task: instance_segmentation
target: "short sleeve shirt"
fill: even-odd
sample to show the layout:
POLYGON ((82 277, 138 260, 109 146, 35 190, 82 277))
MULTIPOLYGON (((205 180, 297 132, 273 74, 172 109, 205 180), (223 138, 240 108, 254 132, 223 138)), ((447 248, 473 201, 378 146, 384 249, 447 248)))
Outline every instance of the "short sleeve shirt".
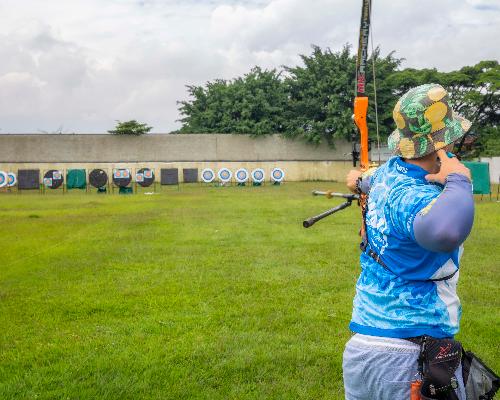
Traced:
POLYGON ((429 251, 419 246, 414 237, 413 222, 418 213, 425 213, 437 199, 444 187, 429 183, 424 179, 428 172, 418 166, 404 162, 400 157, 393 157, 378 169, 373 176, 367 205, 366 222, 367 236, 370 248, 379 255, 390 271, 384 268, 364 252, 360 258, 362 270, 356 286, 356 291, 350 328, 355 332, 376 336, 395 337, 402 338, 419 336, 425 334, 436 337, 451 337, 458 331, 461 308, 456 292, 458 272, 450 279, 442 281, 432 281, 428 280, 444 277, 458 270, 461 250, 458 248, 449 253, 438 253, 429 251))

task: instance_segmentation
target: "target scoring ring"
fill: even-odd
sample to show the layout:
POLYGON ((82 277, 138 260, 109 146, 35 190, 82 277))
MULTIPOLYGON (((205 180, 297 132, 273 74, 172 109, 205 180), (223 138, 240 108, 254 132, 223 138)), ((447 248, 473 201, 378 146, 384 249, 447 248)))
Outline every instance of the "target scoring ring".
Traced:
POLYGON ((16 175, 14 173, 10 172, 8 173, 7 174, 7 187, 12 187, 16 185, 17 181, 16 175))
POLYGON ((261 183, 264 181, 265 177, 265 173, 263 169, 262 168, 258 168, 254 170, 253 170, 251 174, 253 182, 261 183))
POLYGON ((284 179, 285 175, 284 171, 280 168, 277 167, 273 169, 271 173, 272 180, 275 182, 282 182, 284 179))
POLYGON ((201 174, 201 177, 204 183, 211 183, 215 178, 215 174, 213 170, 209 168, 204 168, 201 174))
POLYGON ((239 183, 244 183, 249 180, 249 176, 248 172, 245 168, 241 168, 237 170, 235 174, 236 181, 239 183))
POLYGON ((9 180, 7 173, 3 171, 0 171, 0 188, 8 185, 8 178, 9 180))
POLYGON ((218 171, 218 177, 221 182, 226 183, 230 181, 232 177, 232 172, 227 168, 223 168, 218 171))

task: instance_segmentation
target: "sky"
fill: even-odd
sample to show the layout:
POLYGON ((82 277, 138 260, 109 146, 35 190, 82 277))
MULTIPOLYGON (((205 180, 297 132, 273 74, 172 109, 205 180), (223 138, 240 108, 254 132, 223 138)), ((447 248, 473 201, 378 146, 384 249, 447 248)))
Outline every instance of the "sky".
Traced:
MULTIPOLYGON (((153 132, 164 133, 180 128, 177 101, 188 99, 185 85, 202 85, 217 78, 230 79, 243 75, 256 65, 269 69, 300 64, 299 54, 310 54, 312 44, 338 51, 346 43, 357 44, 362 0, 57 0, 0 0, 0 133, 104 133, 115 126, 117 120, 135 119, 153 126, 153 132)), ((374 44, 381 46, 382 56, 394 50, 396 56, 405 58, 404 67, 431 68, 448 71, 489 59, 500 59, 500 0, 372 0, 372 29, 374 44)))

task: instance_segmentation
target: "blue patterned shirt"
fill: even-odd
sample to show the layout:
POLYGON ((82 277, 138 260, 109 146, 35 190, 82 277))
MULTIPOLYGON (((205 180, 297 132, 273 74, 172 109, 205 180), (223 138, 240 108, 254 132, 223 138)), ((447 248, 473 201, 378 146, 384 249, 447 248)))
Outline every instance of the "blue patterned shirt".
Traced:
POLYGON ((367 234, 370 247, 379 255, 390 271, 385 269, 366 253, 362 253, 360 258, 362 270, 357 283, 350 329, 355 332, 368 335, 401 338, 420 336, 424 334, 439 338, 452 336, 458 332, 461 313, 461 307, 456 291, 459 272, 450 279, 441 281, 427 281, 447 276, 458 270, 461 253, 461 246, 448 253, 433 252, 422 247, 417 243, 413 230, 413 222, 418 213, 427 213, 443 190, 443 186, 428 183, 424 177, 429 173, 416 165, 407 163, 398 157, 394 157, 377 169, 372 177, 366 219, 367 234))

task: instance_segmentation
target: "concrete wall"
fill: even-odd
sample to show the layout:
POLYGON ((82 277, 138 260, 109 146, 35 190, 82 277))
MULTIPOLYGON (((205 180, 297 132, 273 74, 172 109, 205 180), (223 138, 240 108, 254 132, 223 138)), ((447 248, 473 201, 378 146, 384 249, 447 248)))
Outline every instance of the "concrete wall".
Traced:
POLYGON ((160 168, 179 168, 179 177, 182 182, 182 168, 198 168, 200 173, 203 168, 219 169, 224 166, 234 171, 239 168, 244 167, 248 169, 263 168, 268 176, 273 167, 280 166, 285 172, 287 180, 344 180, 346 172, 351 168, 350 143, 339 141, 334 150, 326 145, 315 146, 283 138, 277 135, 255 138, 245 135, 158 135, 137 137, 104 135, 0 135, 0 170, 15 172, 19 169, 38 168, 42 172, 51 169, 66 170, 72 168, 84 168, 88 170, 102 168, 110 171, 114 168, 125 167, 135 170, 144 167, 154 168, 158 179, 160 168))
POLYGON ((289 140, 277 135, 255 138, 245 135, 226 135, 222 134, 204 135, 185 134, 181 135, 158 135, 132 136, 94 135, 0 135, 0 163, 13 162, 140 162, 153 161, 159 162, 214 161, 273 161, 277 160, 290 161, 337 161, 349 159, 350 145, 346 142, 339 142, 334 150, 325 144, 318 146, 309 145, 297 140, 289 140))

